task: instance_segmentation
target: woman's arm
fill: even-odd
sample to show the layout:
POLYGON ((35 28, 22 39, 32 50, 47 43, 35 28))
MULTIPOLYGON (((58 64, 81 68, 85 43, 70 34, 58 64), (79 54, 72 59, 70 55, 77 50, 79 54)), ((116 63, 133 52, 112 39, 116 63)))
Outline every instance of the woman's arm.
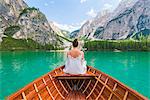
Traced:
POLYGON ((82 56, 82 60, 84 60, 84 53, 85 52, 81 51, 82 56))
POLYGON ((70 54, 70 53, 68 50, 67 54, 67 58, 70 54))

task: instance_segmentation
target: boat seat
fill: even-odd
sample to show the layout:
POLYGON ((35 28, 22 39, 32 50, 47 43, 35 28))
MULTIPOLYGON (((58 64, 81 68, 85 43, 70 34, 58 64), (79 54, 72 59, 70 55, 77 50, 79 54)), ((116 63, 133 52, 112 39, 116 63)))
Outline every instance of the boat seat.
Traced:
POLYGON ((53 77, 60 80, 71 79, 71 80, 74 79, 93 79, 98 76, 96 76, 96 75, 90 72, 86 72, 85 74, 68 74, 63 72, 61 73, 53 76, 53 77))

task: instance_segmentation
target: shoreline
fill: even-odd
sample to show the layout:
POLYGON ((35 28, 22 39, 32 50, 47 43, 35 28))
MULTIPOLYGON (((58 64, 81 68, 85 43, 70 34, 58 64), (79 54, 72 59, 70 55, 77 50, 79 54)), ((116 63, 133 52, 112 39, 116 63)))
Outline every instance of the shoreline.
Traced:
MULTIPOLYGON (((0 52, 5 52, 6 51, 10 52, 23 51, 32 51, 36 52, 40 51, 49 52, 66 52, 69 50, 41 50, 43 49, 37 50, 39 49, 34 50, 28 49, 29 50, 25 49, 26 50, 22 49, 17 49, 15 50, 0 50, 0 52)), ((118 52, 135 52, 133 51, 142 52, 150 52, 150 50, 117 50, 119 49, 111 50, 106 49, 104 50, 86 50, 83 52, 88 52, 91 51, 89 52, 97 51, 101 51, 99 52, 104 51, 118 52)))
POLYGON ((67 50, 51 50, 48 52, 67 52, 67 50))

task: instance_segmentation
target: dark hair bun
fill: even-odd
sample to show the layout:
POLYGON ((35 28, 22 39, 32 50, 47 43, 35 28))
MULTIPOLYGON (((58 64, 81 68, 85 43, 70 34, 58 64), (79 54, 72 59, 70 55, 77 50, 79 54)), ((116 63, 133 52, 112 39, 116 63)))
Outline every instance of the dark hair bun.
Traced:
POLYGON ((73 47, 77 47, 78 45, 78 40, 76 39, 72 42, 73 46, 73 47))
POLYGON ((73 41, 77 42, 79 40, 76 39, 73 41))

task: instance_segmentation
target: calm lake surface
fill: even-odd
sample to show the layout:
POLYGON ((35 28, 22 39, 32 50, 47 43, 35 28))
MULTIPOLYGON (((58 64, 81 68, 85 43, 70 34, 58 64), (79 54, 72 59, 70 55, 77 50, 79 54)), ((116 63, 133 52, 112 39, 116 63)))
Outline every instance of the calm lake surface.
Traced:
MULTIPOLYGON (((66 53, 53 52, 49 52, 41 51, 37 52, 33 51, 25 51, 7 52, 1 51, 0 54, 0 100, 13 93, 24 86, 31 82, 35 79, 61 65, 64 65, 66 57, 66 53)), ((108 52, 92 51, 88 51, 90 52, 85 52, 85 57, 87 61, 88 65, 89 65, 93 66, 102 71, 117 79, 133 89, 137 91, 147 97, 150 98, 150 52, 114 52, 106 51, 108 52)))

